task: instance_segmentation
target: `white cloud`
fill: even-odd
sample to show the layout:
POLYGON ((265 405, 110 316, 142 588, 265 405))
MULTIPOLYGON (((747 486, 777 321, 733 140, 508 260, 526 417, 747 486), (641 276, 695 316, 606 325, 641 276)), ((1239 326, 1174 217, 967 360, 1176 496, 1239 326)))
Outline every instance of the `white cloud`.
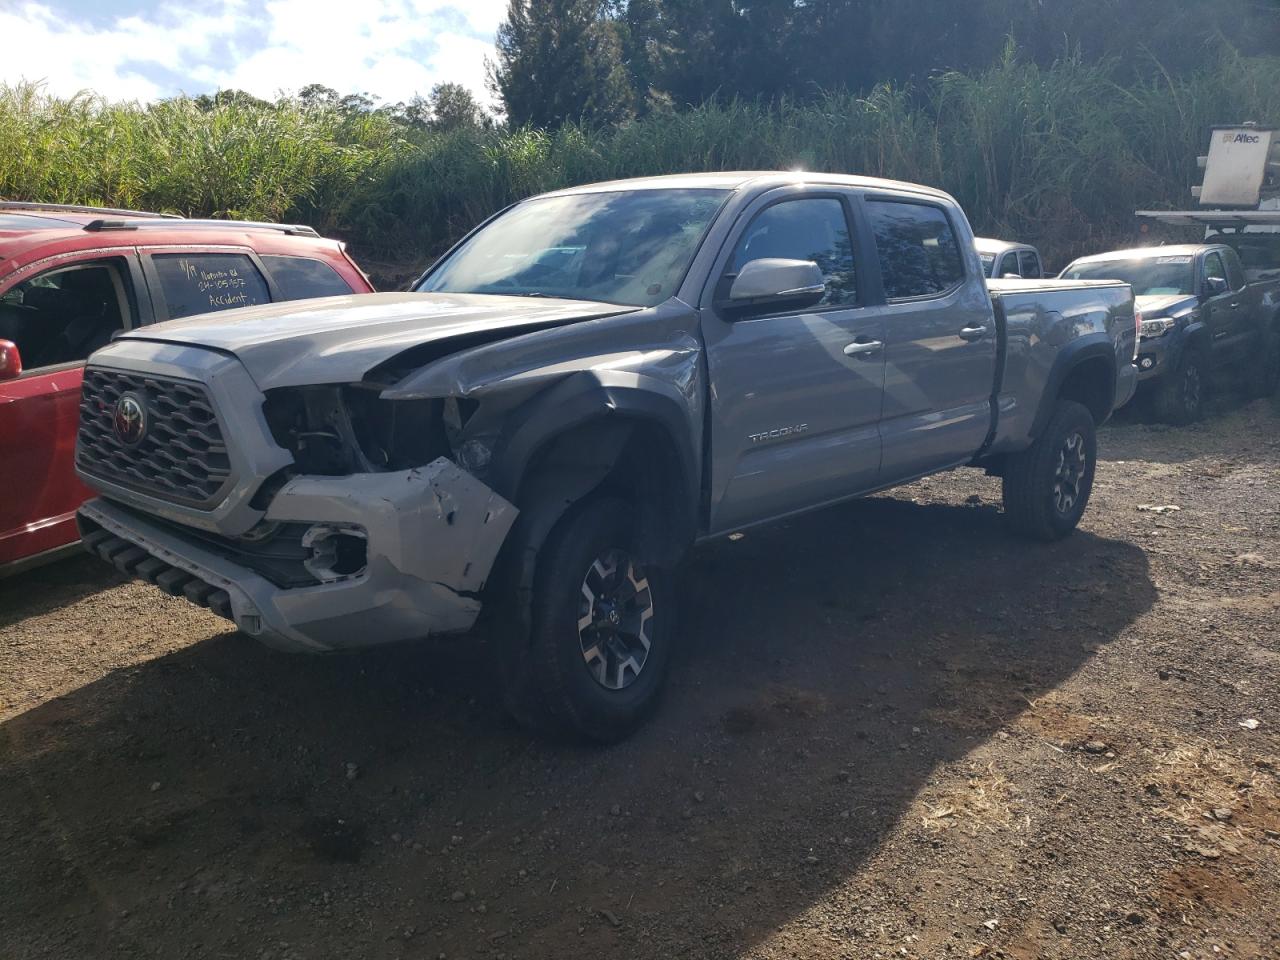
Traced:
POLYGON ((506 0, 365 0, 355 3, 324 0, 211 0, 200 7, 158 6, 155 11, 116 18, 106 27, 83 26, 56 6, 56 0, 0 8, 0 36, 7 41, 0 62, 0 81, 45 80, 50 91, 64 96, 85 88, 111 99, 150 100, 180 92, 197 93, 236 87, 267 98, 317 82, 342 92, 367 92, 387 101, 403 101, 443 80, 465 84, 488 103, 484 82, 484 58, 492 54, 492 38, 505 12, 506 0))

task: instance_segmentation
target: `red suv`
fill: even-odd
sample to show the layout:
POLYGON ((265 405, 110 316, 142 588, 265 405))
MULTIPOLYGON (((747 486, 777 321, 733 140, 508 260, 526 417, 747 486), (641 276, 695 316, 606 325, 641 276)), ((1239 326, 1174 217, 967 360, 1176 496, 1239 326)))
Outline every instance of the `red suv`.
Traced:
POLYGON ((90 353, 108 343, 116 332, 167 320, 267 302, 372 292, 369 282, 338 241, 323 239, 311 227, 247 222, 198 220, 113 209, 0 202, 0 576, 54 556, 78 540, 74 511, 92 493, 77 480, 73 467, 83 364, 90 353))

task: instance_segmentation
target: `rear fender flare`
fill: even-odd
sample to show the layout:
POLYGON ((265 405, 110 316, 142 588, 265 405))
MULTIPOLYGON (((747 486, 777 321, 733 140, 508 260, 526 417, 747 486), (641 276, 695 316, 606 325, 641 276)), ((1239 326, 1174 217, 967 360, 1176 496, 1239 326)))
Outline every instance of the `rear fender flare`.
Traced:
POLYGON ((1114 405, 1116 388, 1116 361, 1115 346, 1107 334, 1097 333, 1071 341, 1060 349, 1052 367, 1033 423, 1032 438, 1039 438, 1047 425, 1064 385, 1073 372, 1084 363, 1096 360, 1105 360, 1110 372, 1108 379, 1108 394, 1105 405, 1109 415, 1114 405))

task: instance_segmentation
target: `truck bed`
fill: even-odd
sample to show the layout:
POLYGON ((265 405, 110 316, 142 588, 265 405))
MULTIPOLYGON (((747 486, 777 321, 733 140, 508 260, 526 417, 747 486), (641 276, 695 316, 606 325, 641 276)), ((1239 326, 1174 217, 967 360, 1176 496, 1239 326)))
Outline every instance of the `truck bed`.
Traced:
POLYGON ((997 454, 1023 448, 1033 435, 1037 410, 1065 335, 1072 330, 1090 334, 1081 340, 1109 341, 1119 365, 1131 365, 1137 341, 1132 291, 1126 283, 1107 281, 1086 281, 994 279, 987 282, 995 310, 1005 360, 996 382, 997 430, 989 452, 997 454))

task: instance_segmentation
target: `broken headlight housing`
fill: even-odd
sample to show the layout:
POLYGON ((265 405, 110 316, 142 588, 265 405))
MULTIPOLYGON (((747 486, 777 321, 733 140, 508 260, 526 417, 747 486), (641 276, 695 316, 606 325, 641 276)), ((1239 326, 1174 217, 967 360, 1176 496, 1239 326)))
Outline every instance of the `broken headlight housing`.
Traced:
POLYGON ((263 412, 274 441, 293 456, 297 473, 344 477, 352 473, 403 470, 424 465, 441 456, 450 455, 449 439, 443 417, 443 400, 383 400, 377 390, 357 385, 286 388, 268 391, 263 412))

